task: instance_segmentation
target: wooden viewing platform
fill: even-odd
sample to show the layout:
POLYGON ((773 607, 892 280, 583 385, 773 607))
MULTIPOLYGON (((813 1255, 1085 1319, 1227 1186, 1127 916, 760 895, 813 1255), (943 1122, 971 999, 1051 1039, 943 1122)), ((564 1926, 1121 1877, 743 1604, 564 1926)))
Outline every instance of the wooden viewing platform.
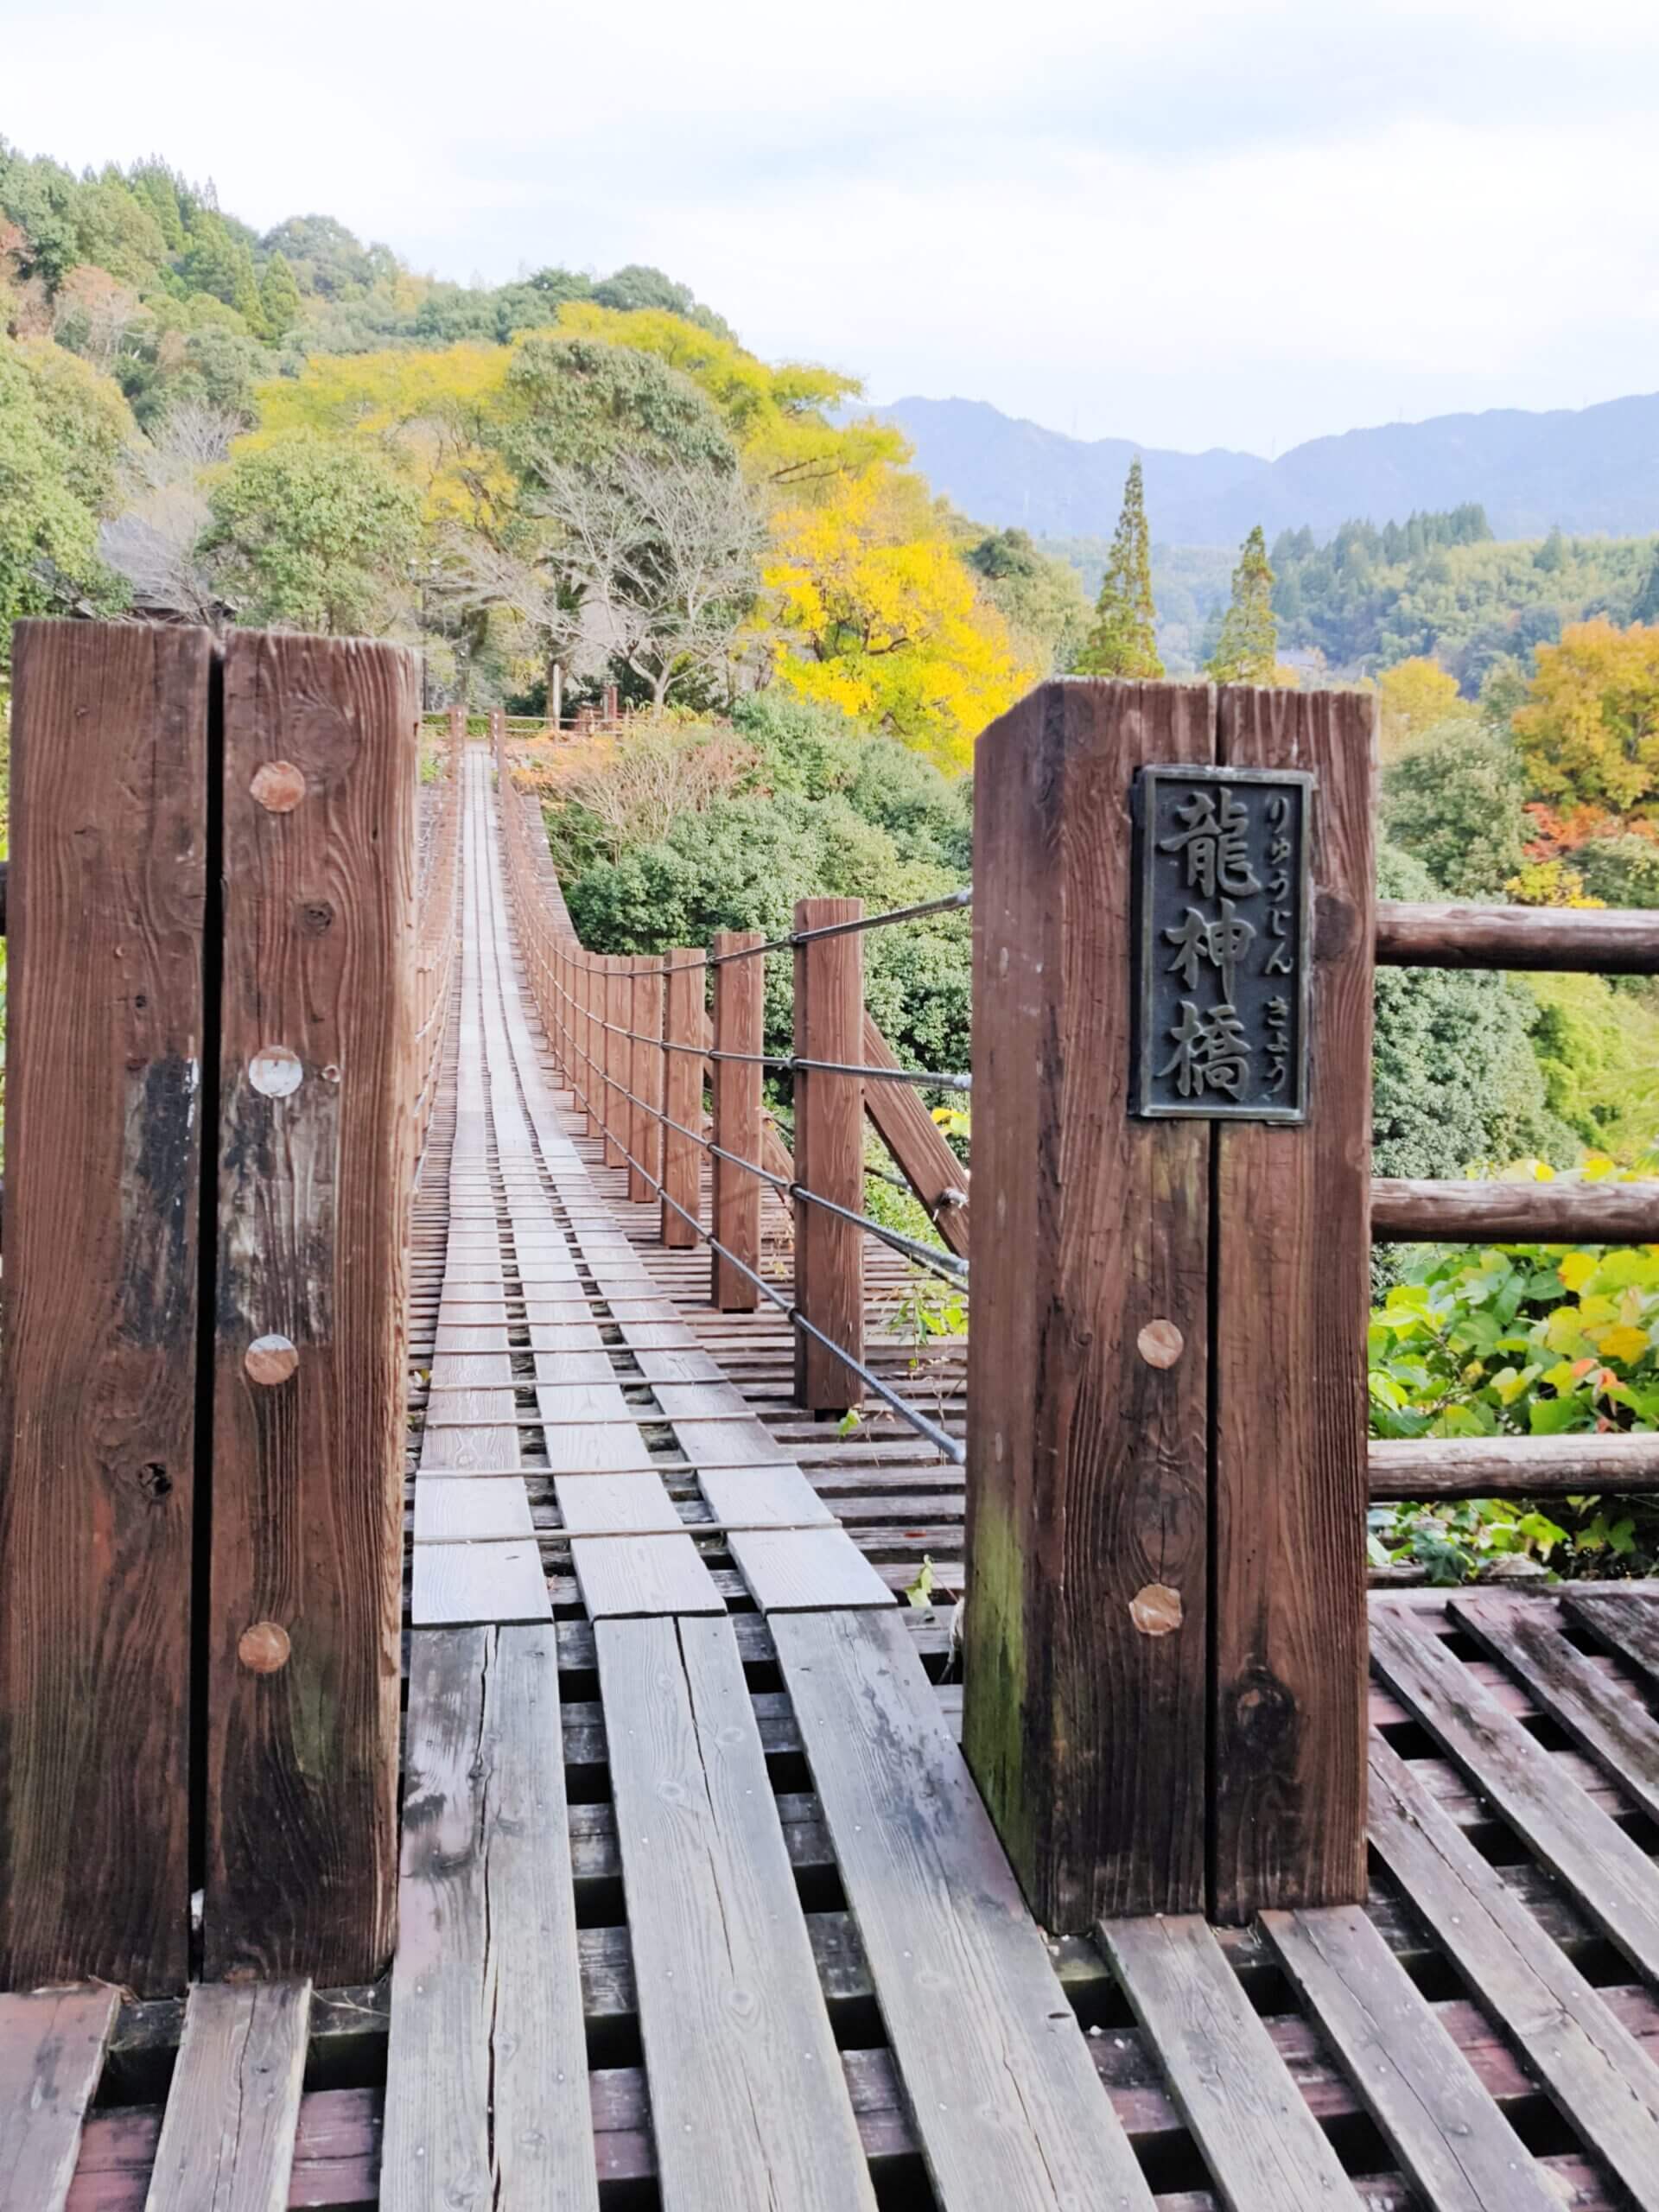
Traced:
MULTIPOLYGON (((1543 1593, 1376 1591, 1370 1600, 1370 1898, 1209 1923, 1199 1912, 1118 1917, 1052 1939, 1033 1920, 958 1747, 963 1699, 949 1598, 963 1586, 963 1468, 872 1405, 850 1429, 798 1404, 793 1332, 779 1311, 716 1312, 707 1251, 664 1245, 658 1198, 605 1153, 541 1025, 491 761, 467 747, 453 818, 461 925, 454 959, 435 930, 423 970, 447 1014, 431 1029, 406 1313, 410 1377, 397 1951, 387 1975, 337 1988, 255 1974, 141 2001, 105 1983, 0 1995, 0 2212, 251 2212, 379 2204, 403 2212, 1090 2212, 1157 2205, 1164 2212, 1545 2212, 1659 2202, 1659 1586, 1573 1586, 1543 1593), (925 1557, 946 1602, 908 1602, 925 1557)), ((865 1270, 864 1359, 962 1435, 963 1347, 906 1332, 907 1268, 879 1252, 865 1270)), ((777 1193, 762 1214, 762 1273, 787 1280, 796 1224, 777 1193)))

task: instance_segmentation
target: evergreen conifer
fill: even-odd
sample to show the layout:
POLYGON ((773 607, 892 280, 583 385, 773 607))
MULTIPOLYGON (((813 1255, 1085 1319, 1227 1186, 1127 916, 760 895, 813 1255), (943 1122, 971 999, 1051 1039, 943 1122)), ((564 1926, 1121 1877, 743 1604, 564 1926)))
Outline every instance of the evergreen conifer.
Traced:
POLYGON ((1206 673, 1214 682, 1269 684, 1274 681, 1277 659, 1277 623, 1273 607, 1274 574, 1268 562, 1263 530, 1258 524, 1246 539, 1232 577, 1230 602, 1223 620, 1214 652, 1205 664, 1206 673))
POLYGON ((1156 644, 1155 613, 1151 582, 1148 528, 1144 503, 1142 466, 1138 455, 1129 467, 1122 505, 1097 601, 1094 623, 1074 665, 1077 674, 1156 679, 1165 673, 1156 644))

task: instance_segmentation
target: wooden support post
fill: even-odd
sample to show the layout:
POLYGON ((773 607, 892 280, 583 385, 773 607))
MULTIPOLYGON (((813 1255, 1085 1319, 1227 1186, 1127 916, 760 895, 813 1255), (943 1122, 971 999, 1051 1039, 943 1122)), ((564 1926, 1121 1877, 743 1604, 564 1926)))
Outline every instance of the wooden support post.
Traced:
MULTIPOLYGON (((794 1170, 797 1185, 856 1215, 863 1211, 862 1136, 863 1083, 860 1077, 802 1070, 796 1072, 794 1170)), ((864 1355, 863 1231, 804 1198, 797 1199, 795 1229, 795 1300, 798 1311, 813 1327, 861 1363, 864 1355)), ((851 1065, 861 1065, 864 1021, 861 933, 854 931, 797 944, 794 964, 794 1051, 797 1058, 851 1065)), ((862 1402, 863 1384, 853 1369, 815 1337, 798 1328, 794 1350, 796 1403, 816 1413, 842 1413, 862 1402)), ((800 899, 794 909, 798 933, 861 918, 863 907, 859 899, 800 899)))
POLYGON ((1314 774, 1312 1111, 1304 1127, 1224 1122, 1216 1130, 1213 1499, 1212 1916, 1243 1923, 1264 1908, 1364 1901, 1366 1873, 1366 1340, 1370 1299, 1370 1086, 1374 918, 1374 701, 1365 694, 1235 688, 1222 693, 1217 757, 1229 768, 1306 770, 1314 774))
MULTIPOLYGON (((463 705, 455 702, 448 709, 449 741, 452 748, 458 748, 465 744, 466 737, 466 711, 463 705)), ((457 765, 452 754, 451 772, 457 765)))
POLYGON ((969 1371, 964 1748, 1039 1920, 1065 1932, 1107 1917, 1201 1910, 1243 1919, 1257 1908, 1363 1898, 1363 1263, 1369 1049, 1369 706, 1340 694, 1216 693, 1198 687, 1075 682, 1042 687, 983 734, 976 757, 974 1211, 995 1232, 976 1243, 969 1371), (1134 969, 1131 800, 1137 769, 1152 766, 1315 770, 1312 1118, 1297 1127, 1130 1115, 1134 969))
POLYGON ((603 717, 606 726, 613 728, 620 721, 620 694, 618 686, 613 683, 605 685, 603 691, 603 717))
POLYGON ((628 1116, 630 1164, 627 1198, 635 1204, 653 1204, 658 1200, 661 1147, 662 1049, 664 982, 660 956, 636 956, 631 960, 630 1027, 634 1033, 628 1060, 632 1097, 628 1116))
POLYGON ((626 1166, 626 1104, 624 1090, 627 1080, 630 1047, 625 1031, 630 1027, 631 982, 628 955, 601 956, 604 987, 604 1063, 607 1075, 603 1115, 606 1166, 612 1167, 626 1166))
POLYGON ((308 1974, 322 1985, 369 1980, 385 1965, 395 1932, 407 1229, 412 1167, 410 1121, 418 686, 415 657, 391 646, 236 631, 226 646, 223 772, 225 900, 219 1088, 213 1478, 206 1784, 206 1973, 210 1979, 308 1974))
MULTIPOLYGON (((712 1142, 738 1160, 758 1160, 761 1131, 762 1069, 753 1060, 717 1058, 721 1053, 759 1055, 764 1051, 764 957, 730 958, 764 941, 758 931, 721 931, 714 936, 712 1142)), ((712 1231, 719 1247, 712 1253, 711 1302, 721 1312, 754 1311, 761 1294, 742 1269, 760 1270, 762 1185, 757 1178, 715 1154, 712 1171, 712 1231), (724 1253, 734 1255, 741 1266, 734 1265, 724 1253)))
POLYGON ((189 1653, 196 1406, 198 1237, 211 636, 205 630, 39 621, 15 631, 4 1245, 7 1256, 0 1427, 0 1986, 15 1989, 92 1977, 153 1996, 182 1988, 188 1967, 189 1653))
POLYGON ((702 1128, 703 1089, 702 1046, 703 1026, 704 973, 698 948, 677 947, 666 955, 665 1045, 663 1071, 664 1109, 661 1241, 668 1249, 688 1249, 697 1241, 694 1224, 700 1213, 702 1148, 683 1131, 702 1128))

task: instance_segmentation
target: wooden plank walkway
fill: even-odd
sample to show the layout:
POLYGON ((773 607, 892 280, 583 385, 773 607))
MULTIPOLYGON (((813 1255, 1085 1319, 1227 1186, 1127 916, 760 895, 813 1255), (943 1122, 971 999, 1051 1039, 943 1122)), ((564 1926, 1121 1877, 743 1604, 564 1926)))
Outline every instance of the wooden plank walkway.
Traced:
MULTIPOLYGON (((799 1413, 783 1317, 715 1313, 706 1250, 668 1250, 551 1068, 517 966, 487 766, 467 762, 464 938, 441 1090, 414 1224, 406 1732, 399 1953, 385 1982, 302 1998, 268 1984, 139 2005, 99 1989, 0 2001, 0 2206, 138 2212, 149 2203, 441 2208, 939 2212, 1342 2206, 1393 2212, 1659 2209, 1659 1988, 1646 1932, 1659 1698, 1653 1590, 1374 1599, 1372 1895, 1367 1910, 1272 1916, 1249 1928, 1122 1921, 1055 1944, 1031 1923, 959 1755, 949 1600, 961 1584, 961 1471, 883 1418, 844 1432, 799 1413), (216 2194, 181 2195, 168 2180, 179 2146, 211 2166, 216 2194), (942 1603, 894 1604, 930 1558, 942 1603)), ((961 1433, 961 1346, 918 1332, 903 1263, 870 1255, 867 1358, 961 1433)), ((767 1198, 768 1269, 787 1275, 787 1212, 767 1198)))

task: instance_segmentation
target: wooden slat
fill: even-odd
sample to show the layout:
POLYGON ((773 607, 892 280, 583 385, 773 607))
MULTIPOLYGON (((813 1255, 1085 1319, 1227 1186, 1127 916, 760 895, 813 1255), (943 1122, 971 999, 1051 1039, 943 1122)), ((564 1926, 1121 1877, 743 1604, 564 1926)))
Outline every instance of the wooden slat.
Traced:
POLYGON ((1212 1612, 1214 1701, 1210 1911, 1220 1920, 1245 1919, 1262 1906, 1363 1901, 1367 1885, 1364 1840, 1366 1647, 1364 1518, 1367 1503, 1365 1371, 1370 1109, 1367 1084, 1348 1077, 1371 1064, 1375 701, 1369 695, 1228 687, 1222 691, 1217 759, 1227 767, 1310 770, 1319 779, 1311 810, 1312 875, 1318 910, 1310 992, 1311 1108, 1306 1127, 1224 1122, 1216 1134, 1212 1612))
POLYGON ((1516 1605, 1490 1595, 1453 1600, 1451 1616, 1516 1673, 1538 1706, 1592 1757, 1601 1760, 1625 1795, 1659 1823, 1659 1724, 1614 1675, 1577 1650, 1542 1606, 1516 1605))
POLYGON ((0 1398, 0 1984, 27 1986, 91 1974, 152 1993, 181 1986, 188 1969, 189 1635, 194 1480, 210 639, 205 631, 39 621, 16 629, 10 829, 16 875, 10 886, 4 1197, 5 1319, 0 1398))
POLYGON ((225 648, 225 936, 222 997, 212 1586, 207 1779, 206 1963, 208 1974, 310 1973, 330 1984, 372 1976, 385 1963, 394 1931, 398 1714, 397 1651, 405 1386, 403 1337, 412 1148, 407 1090, 411 1060, 417 668, 412 654, 391 646, 237 631, 225 648), (258 1057, 275 1047, 296 1056, 298 1085, 283 1094, 261 1084, 258 1057), (247 1363, 251 1344, 283 1338, 291 1370, 264 1379, 247 1363))
POLYGON ((1150 2209, 1151 2194, 1112 2110, 972 1780, 942 1721, 933 1692, 897 1615, 845 1613, 774 1618, 772 1629, 850 1905, 855 1916, 941 2212, 1053 2212, 1082 2205, 1150 2209))
POLYGON ((1659 1689, 1659 1597, 1650 1593, 1592 1592, 1569 1589, 1563 1592, 1563 1604, 1571 1617, 1645 1673, 1656 1689, 1659 1689))
POLYGON ((1102 1923, 1100 1941, 1165 2074, 1172 2094, 1193 2135, 1225 2205, 1240 2212, 1330 2212, 1358 2205, 1355 2192, 1206 1923, 1195 1915, 1102 1923))
POLYGON ((302 1980, 276 1983, 199 1985, 191 1993, 146 2202, 146 2212, 283 2212, 288 2204, 311 2004, 311 1985, 302 1980))
MULTIPOLYGON (((721 1312, 753 1312, 760 1294, 743 1269, 759 1270, 762 1186, 759 1179, 734 1161, 757 1162, 761 1122, 762 1070, 742 1059, 715 1058, 711 1062, 712 1141, 730 1159, 713 1155, 710 1222, 714 1243, 735 1256, 741 1268, 711 1248, 710 1303, 721 1312)), ((714 958, 712 1043, 716 1053, 759 1055, 764 1050, 764 958, 732 957, 763 942, 760 931, 716 931, 710 947, 714 958)))
MULTIPOLYGON (((0 1996, 0 2212, 60 2212, 67 2201, 85 2114, 95 2092, 120 2001, 118 1989, 102 1986, 0 1996)), ((22 909, 22 872, 14 893, 14 914, 22 909)))
POLYGON ((820 1522, 833 1529, 836 1517, 801 1471, 795 1467, 726 1468, 703 1466, 698 1470, 698 1484, 716 1521, 733 1529, 772 1527, 790 1529, 820 1522))
POLYGON ((846 1607, 858 1608, 891 1606, 895 1599, 886 1582, 848 1535, 841 1529, 762 1529, 732 1534, 727 1548, 755 1603, 767 1614, 846 1607))
POLYGON ((455 2206, 556 2207, 563 2212, 598 2212, 563 1764, 555 1631, 550 1627, 422 1631, 411 1640, 408 1764, 380 2200, 386 2212, 453 2212, 455 2206))
POLYGON ((1372 1623, 1372 1653, 1377 1671, 1484 1796, 1567 1885, 1581 1905, 1640 1970, 1659 1976, 1659 1872, 1649 1858, 1586 1793, 1564 1777, 1555 1758, 1484 1689, 1438 1638, 1415 1633, 1379 1609, 1372 1623))
POLYGON ((1078 1933, 1102 1914, 1196 1909, 1205 1899, 1208 1456, 1206 1432, 1210 1133, 1198 1123, 1129 1118, 1131 841, 1128 794, 1137 766, 1211 761, 1214 695, 1204 687, 1071 683, 1045 688, 986 731, 976 753, 975 960, 976 1160, 982 1224, 994 1197, 996 1230, 976 1256, 969 1369, 965 1751, 1036 1910, 1048 1925, 1078 1933), (1052 1204, 1056 1162, 1065 1178, 1066 1206, 1052 1204))
POLYGON ((690 1536, 668 1535, 577 1540, 571 1544, 571 1559, 582 1600, 591 1619, 691 1614, 726 1614, 726 1606, 690 1536))
POLYGON ((413 1537, 416 1544, 533 1537, 533 1526, 524 1481, 516 1476, 448 1479, 423 1474, 415 1489, 413 1537))
MULTIPOLYGON (((864 1084, 864 1110, 950 1250, 965 1258, 969 1254, 969 1208, 966 1203, 946 1202, 946 1193, 965 1193, 969 1186, 969 1170, 952 1151, 917 1090, 906 1084, 877 1081, 864 1084)), ((900 1064, 868 1007, 863 1015, 861 1052, 866 1065, 897 1068, 900 1064)))
POLYGON ((431 1542, 415 1548, 411 1578, 410 1620, 415 1627, 548 1621, 552 1611, 535 1540, 522 1540, 466 1543, 431 1542))
POLYGON ((1528 2063, 1581 2136, 1610 2164, 1643 2212, 1659 2209, 1659 2070, 1612 2012, 1395 1753, 1375 1734, 1370 1740, 1370 1839, 1381 1859, 1483 2004, 1507 2027, 1528 2063))
POLYGON ((681 1527, 680 1520, 660 1478, 656 1474, 574 1474, 556 1478, 555 1487, 564 1530, 570 1535, 658 1534, 681 1527))
POLYGON ((875 2202, 809 1945, 742 1668, 728 1621, 600 1622, 595 1632, 645 2053, 664 2212, 696 2212, 716 2205, 788 2206, 802 2212, 873 2212, 875 2202))
POLYGON ((1362 1906, 1263 1914, 1260 1922, 1274 1954, 1344 2066, 1400 2165, 1434 2212, 1560 2212, 1559 2198, 1362 1906))
MULTIPOLYGON (((861 1363, 864 1351, 864 1233, 850 1222, 803 1201, 796 1202, 794 1239, 794 1298, 797 1310, 822 1336, 861 1363)), ((863 1212, 862 1115, 864 1085, 861 1078, 801 1068, 795 1076, 794 1174, 798 1185, 854 1215, 863 1212)), ((793 1050, 798 1058, 844 1065, 858 1065, 864 1029, 862 934, 850 932, 797 944, 794 957, 793 1050)), ((805 1329, 795 1331, 794 1399, 804 1408, 839 1413, 862 1402, 864 1384, 851 1366, 805 1329)), ((864 910, 861 899, 814 898, 797 901, 793 922, 798 934, 860 918, 864 910)))

